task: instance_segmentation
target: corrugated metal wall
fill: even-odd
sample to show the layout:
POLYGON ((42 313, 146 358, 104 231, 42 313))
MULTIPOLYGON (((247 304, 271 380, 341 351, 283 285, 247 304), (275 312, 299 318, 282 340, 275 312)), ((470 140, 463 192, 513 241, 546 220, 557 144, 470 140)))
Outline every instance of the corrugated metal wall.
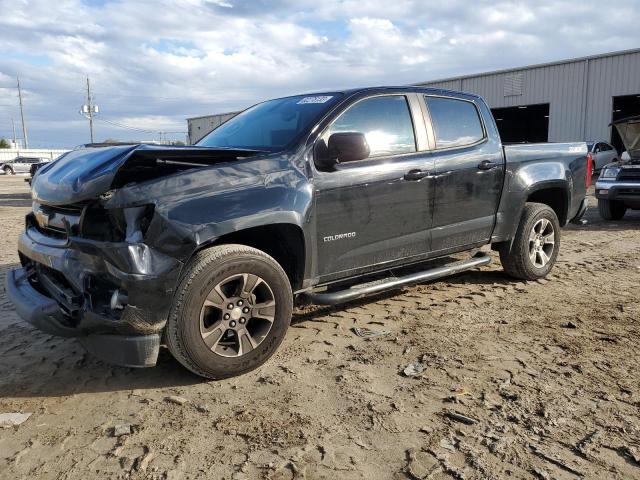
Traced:
POLYGON ((188 125, 188 139, 190 144, 194 144, 214 129, 239 113, 240 112, 231 112, 229 113, 225 113, 187 119, 188 125))
MULTIPOLYGON (((613 104, 611 99, 615 96, 630 95, 640 95, 640 52, 593 59, 589 61, 588 99, 586 133, 587 138, 595 138, 602 132, 602 125, 611 122, 613 104)), ((607 133, 606 139, 610 138, 607 133)))
POLYGON ((602 140, 609 140, 611 136, 608 125, 611 121, 612 113, 612 100, 614 96, 640 94, 640 51, 632 51, 582 59, 547 65, 528 67, 522 69, 476 75, 420 84, 420 85, 466 91, 481 95, 492 108, 506 107, 545 103, 550 103, 549 134, 549 141, 602 140), (522 75, 521 95, 513 94, 514 75, 522 75))

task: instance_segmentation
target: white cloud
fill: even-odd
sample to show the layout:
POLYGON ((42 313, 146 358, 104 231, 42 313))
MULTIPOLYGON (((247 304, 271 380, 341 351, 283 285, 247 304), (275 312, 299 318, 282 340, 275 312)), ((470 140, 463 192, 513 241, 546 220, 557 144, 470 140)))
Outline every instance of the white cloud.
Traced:
MULTIPOLYGON (((605 5, 595 0, 537 1, 479 0, 471 4, 463 1, 373 0, 286 0, 243 2, 236 0, 171 0, 114 1, 93 7, 79 0, 0 0, 0 137, 9 134, 11 116, 18 118, 13 87, 17 73, 22 77, 31 143, 77 144, 87 140, 87 130, 76 111, 84 101, 85 76, 90 75, 104 119, 151 129, 186 130, 185 117, 234 110, 273 96, 362 85, 399 84, 639 46, 640 35, 636 22, 639 0, 614 0, 605 5)), ((123 131, 97 121, 97 138, 142 138, 139 133, 123 131)))

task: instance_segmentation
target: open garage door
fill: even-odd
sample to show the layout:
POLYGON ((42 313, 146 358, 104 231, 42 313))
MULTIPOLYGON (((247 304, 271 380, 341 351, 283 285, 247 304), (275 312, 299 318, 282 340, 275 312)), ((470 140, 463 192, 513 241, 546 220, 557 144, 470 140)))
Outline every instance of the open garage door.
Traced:
POLYGON ((550 103, 544 104, 526 105, 522 106, 491 109, 496 121, 503 143, 521 143, 544 142, 548 142, 549 118, 550 103))
MULTIPOLYGON (((614 121, 633 116, 640 115, 640 95, 627 95, 625 96, 621 96, 613 97, 613 104, 612 121, 614 121)), ((612 127, 611 138, 611 143, 620 154, 624 149, 622 141, 616 129, 612 127)))

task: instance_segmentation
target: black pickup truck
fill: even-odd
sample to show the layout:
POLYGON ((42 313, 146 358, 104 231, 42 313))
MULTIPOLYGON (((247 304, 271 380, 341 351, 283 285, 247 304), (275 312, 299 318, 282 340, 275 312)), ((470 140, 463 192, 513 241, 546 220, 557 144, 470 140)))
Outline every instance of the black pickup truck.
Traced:
POLYGON ((102 359, 125 366, 153 366, 162 342, 185 367, 203 377, 220 378, 241 374, 259 366, 274 353, 287 331, 295 301, 334 305, 400 286, 434 279, 490 263, 490 256, 479 248, 488 245, 498 252, 507 275, 528 280, 544 277, 554 265, 560 245, 560 227, 581 218, 586 208, 585 194, 592 172, 585 143, 503 146, 490 111, 480 96, 449 91, 414 87, 384 87, 293 96, 259 103, 217 128, 197 145, 182 148, 144 145, 81 148, 40 169, 32 182, 33 211, 26 216, 26 230, 18 240, 21 267, 7 273, 6 289, 23 319, 51 334, 77 337, 87 349, 102 359), (469 256, 449 261, 450 255, 469 251, 469 256))

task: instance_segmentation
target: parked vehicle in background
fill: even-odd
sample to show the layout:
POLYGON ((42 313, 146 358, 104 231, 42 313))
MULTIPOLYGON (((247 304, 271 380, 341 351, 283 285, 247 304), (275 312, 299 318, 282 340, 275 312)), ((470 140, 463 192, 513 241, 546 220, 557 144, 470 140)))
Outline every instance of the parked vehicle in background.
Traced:
POLYGON ((488 105, 477 95, 418 87, 384 87, 294 96, 260 103, 227 121, 192 147, 136 145, 87 148, 71 151, 38 172, 32 184, 33 211, 26 216, 26 230, 19 239, 20 268, 7 272, 7 292, 21 317, 48 333, 77 337, 89 351, 112 363, 138 367, 155 365, 162 338, 178 361, 194 373, 212 379, 243 374, 263 364, 276 350, 287 332, 295 299, 316 304, 337 304, 405 285, 439 278, 490 263, 492 257, 478 250, 487 245, 499 252, 504 271, 514 278, 532 280, 547 276, 556 261, 560 245, 560 227, 583 216, 593 167, 584 142, 503 146, 488 105), (464 252, 469 254, 456 262, 447 256, 464 252), (440 264, 426 263, 438 257, 440 264))
POLYGON ((614 147, 608 143, 602 141, 600 142, 587 142, 587 144, 589 151, 592 155, 594 171, 599 171, 606 165, 617 160, 618 158, 618 153, 614 147))
POLYGON ((616 128, 626 149, 619 160, 610 163, 603 168, 596 184, 596 197, 598 201, 598 209, 602 218, 606 220, 618 220, 622 218, 628 209, 640 210, 640 115, 616 121, 611 124, 616 128))
POLYGON ((19 156, 13 160, 5 162, 0 165, 0 170, 6 175, 11 175, 19 173, 29 173, 32 165, 35 164, 50 161, 50 160, 37 157, 25 157, 19 156))
POLYGON ((43 159, 40 162, 31 164, 29 171, 29 177, 25 179, 25 182, 29 183, 31 186, 31 182, 34 176, 39 169, 45 165, 51 162, 52 161, 47 159, 43 159))

